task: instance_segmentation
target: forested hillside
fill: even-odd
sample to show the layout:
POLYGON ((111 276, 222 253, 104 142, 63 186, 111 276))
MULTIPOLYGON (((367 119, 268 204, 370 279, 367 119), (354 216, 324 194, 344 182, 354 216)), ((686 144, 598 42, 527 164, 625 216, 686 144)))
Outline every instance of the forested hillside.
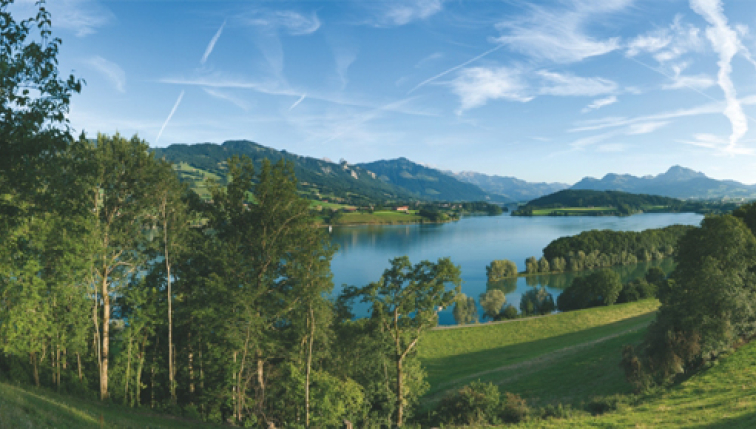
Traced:
POLYGON ((374 172, 381 180, 409 191, 421 198, 446 201, 493 201, 504 202, 511 201, 507 197, 489 194, 473 184, 460 181, 437 170, 417 164, 405 158, 400 158, 392 160, 383 160, 358 165, 364 168, 374 172))
POLYGON ((227 173, 226 160, 233 155, 246 156, 252 160, 256 168, 259 168, 263 159, 267 159, 274 163, 283 160, 290 162, 294 165, 294 172, 298 179, 298 188, 311 198, 316 199, 337 198, 345 202, 356 204, 367 201, 378 201, 418 199, 412 193, 376 178, 374 174, 361 167, 344 163, 338 164, 318 159, 296 155, 285 151, 279 151, 245 140, 226 142, 220 145, 211 143, 189 144, 174 144, 167 147, 154 149, 156 156, 177 164, 182 163, 203 171, 195 171, 179 168, 179 173, 183 180, 191 182, 203 180, 207 172, 224 179, 227 173))

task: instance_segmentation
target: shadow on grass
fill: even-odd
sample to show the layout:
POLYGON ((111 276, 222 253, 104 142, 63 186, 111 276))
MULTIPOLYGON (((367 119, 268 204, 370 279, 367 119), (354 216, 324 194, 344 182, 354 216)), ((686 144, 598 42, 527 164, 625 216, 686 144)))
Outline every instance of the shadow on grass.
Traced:
POLYGON ((564 354, 575 352, 628 332, 644 328, 654 319, 655 315, 651 313, 626 319, 616 322, 575 332, 543 339, 474 352, 438 358, 423 359, 423 365, 428 373, 431 386, 428 396, 459 385, 463 385, 481 376, 502 370, 511 370, 514 365, 528 365, 534 361, 542 363, 551 359, 557 359, 564 354))

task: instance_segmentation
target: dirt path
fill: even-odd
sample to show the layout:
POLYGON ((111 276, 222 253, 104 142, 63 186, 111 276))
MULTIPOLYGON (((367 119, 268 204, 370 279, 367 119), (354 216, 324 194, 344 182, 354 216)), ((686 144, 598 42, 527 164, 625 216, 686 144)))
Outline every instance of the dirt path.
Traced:
POLYGON ((464 376, 448 382, 441 384, 438 391, 423 399, 428 404, 439 401, 445 394, 457 388, 467 382, 488 374, 506 371, 513 371, 518 370, 518 373, 505 378, 494 381, 494 383, 499 385, 511 382, 520 378, 531 374, 539 370, 544 366, 557 360, 576 353, 580 351, 598 344, 646 327, 651 321, 646 321, 637 324, 625 330, 590 341, 562 348, 529 360, 499 367, 464 376))

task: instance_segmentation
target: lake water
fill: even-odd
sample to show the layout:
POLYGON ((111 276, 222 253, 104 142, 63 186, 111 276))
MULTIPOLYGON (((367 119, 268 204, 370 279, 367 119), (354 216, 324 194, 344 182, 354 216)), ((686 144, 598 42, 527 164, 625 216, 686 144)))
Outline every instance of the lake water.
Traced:
MULTIPOLYGON (((524 270, 525 259, 530 256, 541 257, 543 248, 556 238, 595 229, 608 229, 620 231, 640 231, 651 228, 659 228, 675 224, 698 225, 704 216, 690 213, 674 214, 640 214, 627 217, 514 217, 507 215, 466 217, 456 222, 441 224, 334 227, 331 234, 332 242, 340 246, 332 262, 335 288, 333 293, 338 294, 343 284, 362 286, 379 279, 384 270, 389 267, 389 259, 407 254, 413 264, 423 260, 435 261, 442 257, 450 257, 453 263, 462 267, 462 292, 476 299, 491 286, 505 290, 507 301, 519 309, 519 297, 530 288, 543 285, 556 298, 576 274, 571 273, 513 279, 494 285, 487 285, 485 268, 493 259, 508 259, 517 263, 519 270, 524 270)), ((629 267, 616 267, 625 282, 644 274, 649 264, 629 267)), ((440 312, 439 323, 443 325, 454 324, 451 307, 440 312)), ((367 308, 363 305, 355 304, 356 316, 367 316, 367 308)), ((671 266, 668 260, 662 268, 669 270, 671 266)))

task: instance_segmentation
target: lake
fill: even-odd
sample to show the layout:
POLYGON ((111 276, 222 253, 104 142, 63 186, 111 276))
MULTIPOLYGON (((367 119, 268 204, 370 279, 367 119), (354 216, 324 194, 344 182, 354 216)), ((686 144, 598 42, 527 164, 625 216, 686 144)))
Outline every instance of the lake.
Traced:
MULTIPOLYGON (((383 225, 334 227, 331 234, 332 242, 340 246, 332 261, 335 288, 333 293, 338 294, 343 284, 362 286, 379 279, 384 270, 389 267, 389 259, 407 254, 413 264, 423 260, 435 261, 442 257, 450 257, 453 263, 462 267, 462 292, 476 299, 487 290, 485 268, 493 259, 508 259, 516 262, 520 271, 524 270, 525 260, 529 256, 541 257, 543 248, 556 238, 595 229, 608 229, 620 231, 640 231, 651 228, 659 228, 675 224, 698 225, 704 216, 690 213, 658 214, 640 214, 624 217, 514 217, 507 215, 465 217, 456 222, 441 224, 383 225)), ((489 286, 505 290, 507 302, 519 308, 519 297, 530 288, 543 285, 556 299, 563 287, 569 284, 575 273, 520 278, 489 286)), ((628 267, 616 267, 625 281, 644 274, 646 269, 657 263, 628 267)), ((443 325, 455 324, 450 307, 440 312, 439 323, 443 325)), ((357 316, 367 316, 367 307, 357 303, 354 310, 357 316)), ((671 269, 669 259, 662 268, 671 269)))

